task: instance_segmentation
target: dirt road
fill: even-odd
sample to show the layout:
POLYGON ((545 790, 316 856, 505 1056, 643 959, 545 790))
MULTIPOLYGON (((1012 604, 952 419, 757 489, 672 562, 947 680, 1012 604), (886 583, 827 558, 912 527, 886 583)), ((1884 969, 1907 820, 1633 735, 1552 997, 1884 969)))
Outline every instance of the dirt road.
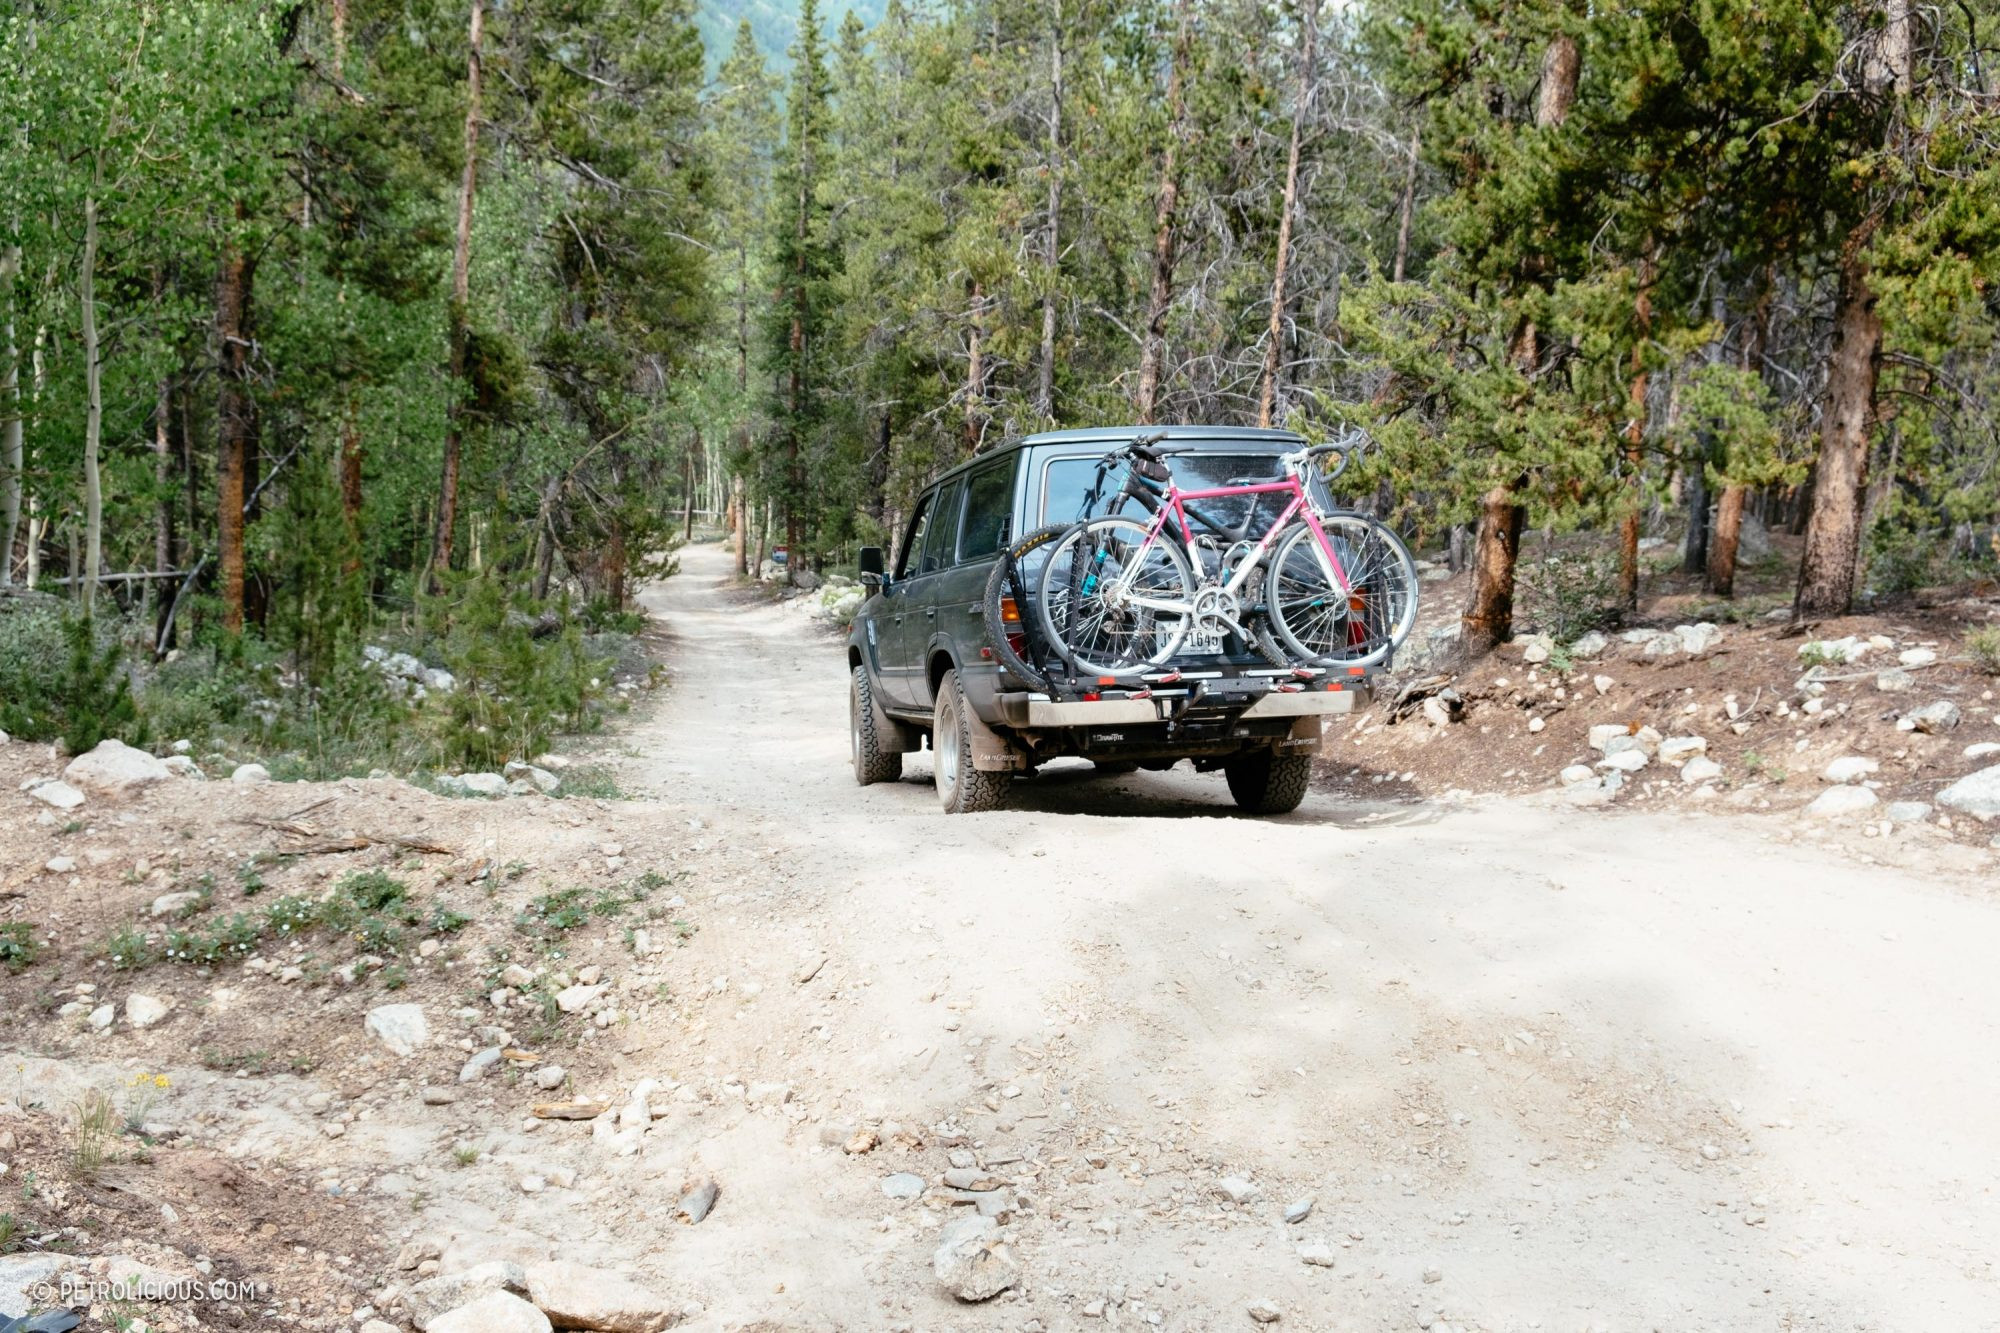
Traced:
POLYGON ((1238 1327, 1259 1299, 1277 1304, 1287 1328, 1852 1329, 2000 1326, 2000 1064, 2000 910, 1977 886, 1922 880, 1770 841, 1771 822, 1596 814, 1519 803, 1359 805, 1315 792, 1297 815, 1270 822, 1237 817, 1218 778, 1057 768, 1022 783, 1008 812, 948 819, 936 811, 924 755, 900 785, 857 789, 847 767, 842 652, 798 614, 726 591, 724 552, 696 546, 648 602, 675 639, 673 689, 629 741, 629 777, 716 845, 758 854, 762 872, 713 890, 740 909, 706 927, 703 944, 757 979, 758 999, 707 1032, 711 1061, 792 1082, 823 1132, 717 1131, 698 1151, 730 1184, 732 1206, 676 1243, 673 1268, 705 1274, 717 1326, 768 1318, 771 1327, 1238 1327), (928 1265, 942 1211, 884 1198, 882 1174, 923 1168, 819 1145, 885 1118, 972 1152, 1025 1196, 1010 1229, 1022 1287, 986 1306, 960 1306, 938 1290, 928 1265), (1302 1263, 1300 1248, 1324 1245, 1332 1264, 1302 1263))

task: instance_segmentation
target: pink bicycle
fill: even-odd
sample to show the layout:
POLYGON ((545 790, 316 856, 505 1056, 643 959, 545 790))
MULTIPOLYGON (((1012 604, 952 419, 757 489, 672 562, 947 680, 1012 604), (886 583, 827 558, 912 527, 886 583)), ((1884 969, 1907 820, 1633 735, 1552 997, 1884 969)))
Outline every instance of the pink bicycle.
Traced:
POLYGON ((1193 644, 1193 651, 1216 652, 1232 632, 1277 664, 1368 666, 1385 660, 1407 635, 1416 617, 1418 577, 1409 552, 1391 530, 1364 515, 1334 510, 1325 482, 1344 468, 1360 438, 1284 454, 1277 477, 1234 480, 1217 488, 1181 490, 1154 436, 1105 455, 1104 467, 1124 464, 1127 478, 1110 515, 1078 522, 1054 544, 1041 571, 1036 605, 1044 636, 1076 673, 1103 676, 1161 664, 1193 644), (1248 515, 1234 528, 1212 520, 1197 502, 1252 496, 1248 515), (1260 537, 1249 537, 1261 496, 1283 497, 1283 509, 1260 537), (1118 513, 1128 499, 1151 512, 1147 520, 1118 513), (1321 471, 1321 459, 1339 458, 1331 473, 1321 471))

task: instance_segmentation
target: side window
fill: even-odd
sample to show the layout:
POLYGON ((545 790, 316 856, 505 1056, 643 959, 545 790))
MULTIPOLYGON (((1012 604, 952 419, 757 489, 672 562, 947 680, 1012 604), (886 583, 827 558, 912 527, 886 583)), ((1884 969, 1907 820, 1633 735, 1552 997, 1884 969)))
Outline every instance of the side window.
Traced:
POLYGON ((933 518, 926 533, 920 572, 926 574, 950 568, 958 535, 958 520, 965 490, 963 477, 952 481, 940 491, 933 518))
POLYGON ((962 562, 993 555, 1005 541, 1012 508, 1013 484, 1016 471, 1015 459, 1009 458, 972 474, 967 486, 967 496, 957 558, 962 562))
POLYGON ((901 579, 909 577, 917 572, 916 566, 921 554, 935 504, 936 492, 931 492, 923 496, 906 531, 904 544, 895 569, 894 578, 901 579))

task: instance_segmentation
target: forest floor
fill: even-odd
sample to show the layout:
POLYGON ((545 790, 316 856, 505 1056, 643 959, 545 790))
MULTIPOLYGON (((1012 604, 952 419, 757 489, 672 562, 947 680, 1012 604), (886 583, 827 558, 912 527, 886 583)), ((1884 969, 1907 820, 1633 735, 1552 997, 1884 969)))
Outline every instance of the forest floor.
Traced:
MULTIPOLYGON (((35 922, 44 956, 1 978, 0 1314, 59 1272, 211 1277, 256 1285, 253 1296, 93 1306, 97 1327, 137 1315, 151 1328, 534 1328, 504 1302, 456 1325, 442 1310, 494 1286, 520 1288, 561 1326, 727 1330, 1023 1330, 1287 1328, 1848 1330, 1983 1326, 2000 1300, 2000 1132, 1997 1128, 2000 918, 1992 850, 1960 829, 1868 835, 1876 819, 1804 822, 1768 775, 1749 802, 1739 735, 1699 712, 1725 770, 1713 798, 1640 799, 1647 770, 1605 801, 1580 801, 1555 773, 1590 752, 1584 723, 1654 723, 1677 676, 1728 656, 1580 668, 1624 682, 1530 731, 1519 656, 1462 683, 1462 721, 1344 724, 1306 806, 1278 821, 1238 817, 1219 777, 1048 766, 994 815, 940 817, 920 754, 901 783, 857 789, 847 766, 845 672, 838 644, 797 609, 733 589, 721 549, 697 546, 647 599, 672 678, 603 749, 628 798, 453 800, 393 780, 253 785, 175 780, 59 815, 15 787, 60 768, 44 746, 0 745, 0 921, 35 922), (208 879, 201 920, 326 890, 357 869, 380 869, 471 922, 379 970, 341 937, 258 943, 240 963, 118 971, 101 946, 165 893, 208 879), (1012 1280, 983 1304, 957 1300, 933 1267, 942 1234, 982 1211, 1001 1228, 947 1275, 957 1284, 1012 1280), (101 1168, 81 1160, 77 1110, 97 1091, 145 1132, 111 1132, 101 1168), (1537 771, 1520 784, 1477 766, 1502 735, 1537 771)), ((1953 676, 1965 713, 1949 744, 2000 735, 1975 680, 1953 676)), ((1895 783, 1912 734, 1850 706, 1895 783)), ((1908 791, 1964 765, 1929 746, 1908 791)), ((1791 719, 1760 719, 1795 755, 1791 719)))

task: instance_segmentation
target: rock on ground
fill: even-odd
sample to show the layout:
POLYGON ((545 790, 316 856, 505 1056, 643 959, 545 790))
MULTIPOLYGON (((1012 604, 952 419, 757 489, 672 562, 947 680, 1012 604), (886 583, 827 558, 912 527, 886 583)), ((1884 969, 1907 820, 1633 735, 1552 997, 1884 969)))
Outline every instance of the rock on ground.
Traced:
POLYGON ((1853 783, 1879 770, 1879 761, 1863 756, 1844 756, 1833 760, 1823 769, 1821 776, 1825 781, 1838 784, 1853 783))
POLYGON ((173 778, 172 770, 151 754, 128 746, 114 739, 106 739, 88 752, 73 759, 64 770, 64 778, 73 785, 86 791, 111 796, 118 796, 173 778))
POLYGON ((1956 704, 1948 700, 1940 700, 1905 714, 1904 718, 1915 730, 1928 734, 1937 734, 1957 727, 1961 720, 1961 711, 1956 704))
POLYGON ((86 799, 83 792, 63 781, 51 779, 35 783, 28 788, 28 794, 35 799, 60 811, 66 812, 74 810, 83 804, 86 799))
POLYGON ((991 1218, 970 1214, 946 1225, 933 1255, 933 1271, 941 1287, 961 1301, 972 1302, 985 1301, 1016 1284, 1020 1270, 1009 1249, 1002 1228, 991 1218))
POLYGON ((368 1011, 365 1020, 366 1030, 397 1056, 409 1056, 429 1039, 428 1025, 422 1007, 412 1002, 379 1006, 368 1011))
POLYGON ((169 1005, 155 997, 135 993, 127 997, 124 1008, 126 1020, 132 1027, 142 1029, 153 1026, 168 1015, 169 1005))
POLYGON ((257 763, 248 763, 237 766, 231 774, 231 781, 238 784, 253 785, 266 783, 271 780, 269 771, 264 765, 257 763))
POLYGON ((527 1301, 506 1291, 497 1290, 431 1318, 426 1325, 418 1325, 429 1333, 551 1333, 552 1323, 548 1316, 527 1301))
POLYGON ((531 1266, 527 1271, 529 1299, 556 1325, 566 1329, 598 1330, 602 1333, 656 1333, 680 1321, 680 1311, 664 1298, 618 1274, 560 1260, 531 1266))
POLYGON ((1808 816, 1819 818, 1843 818, 1873 807, 1879 802, 1875 792, 1865 787, 1846 785, 1828 787, 1804 809, 1808 816))
POLYGON ((2000 817, 2000 764, 1969 774, 1938 793, 1936 799, 1939 804, 1983 820, 2000 817))
MULTIPOLYGON (((513 1292, 520 1293, 527 1291, 526 1276, 522 1266, 511 1261, 495 1259, 473 1265, 460 1272, 433 1277, 413 1284, 404 1294, 404 1302, 416 1327, 427 1332, 440 1317, 495 1293, 513 1292)), ((466 1325, 467 1333, 484 1333, 484 1325, 466 1325)), ((540 1327, 549 1327, 546 1318, 540 1327)))

